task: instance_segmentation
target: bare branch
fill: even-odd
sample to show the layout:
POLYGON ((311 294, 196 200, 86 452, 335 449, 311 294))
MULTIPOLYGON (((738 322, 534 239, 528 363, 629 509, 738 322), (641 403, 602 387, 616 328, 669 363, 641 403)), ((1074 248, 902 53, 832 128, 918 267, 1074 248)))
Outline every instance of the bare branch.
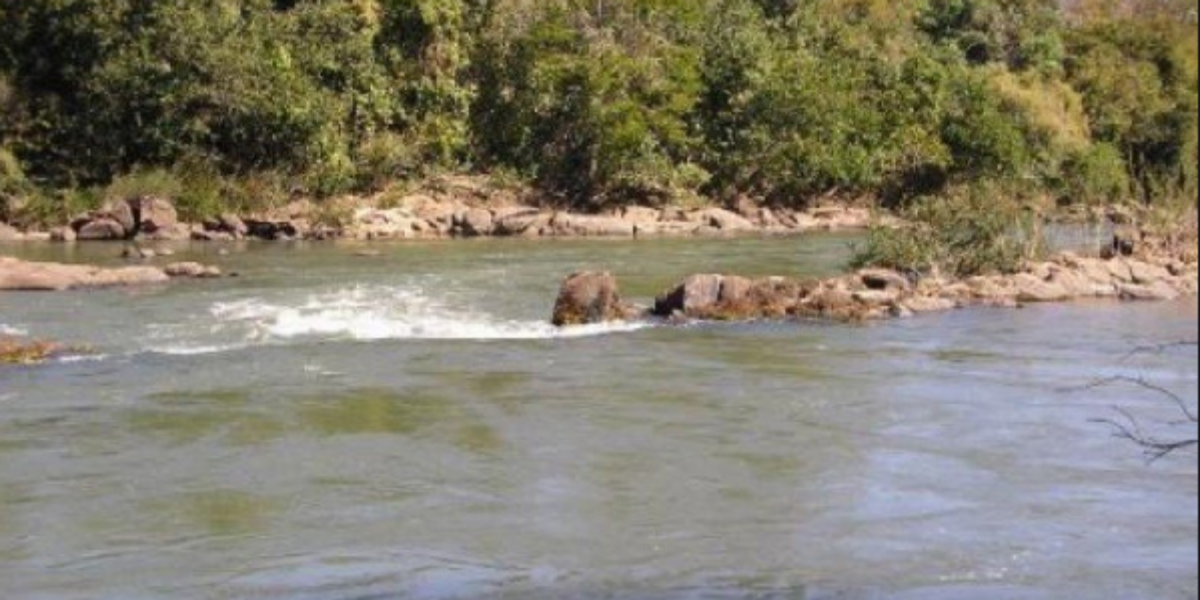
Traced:
MULTIPOLYGON (((1091 422, 1105 425, 1112 428, 1114 437, 1131 442, 1142 448, 1147 458, 1148 463, 1153 464, 1175 453, 1186 449, 1200 447, 1200 439, 1193 436, 1185 439, 1169 440, 1147 433, 1137 418, 1129 410, 1116 406, 1113 409, 1120 417, 1092 420, 1091 422)), ((1180 420, 1167 424, 1172 427, 1194 426, 1200 423, 1200 414, 1179 394, 1161 385, 1151 382, 1144 377, 1116 376, 1097 380, 1080 387, 1064 390, 1070 392, 1089 391, 1119 385, 1130 385, 1172 402, 1184 416, 1184 420, 1180 420)), ((1152 347, 1141 352, 1165 352, 1172 348, 1178 348, 1195 344, 1195 342, 1178 342, 1152 347)))
POLYGON ((1200 341, 1192 340, 1181 340, 1166 343, 1146 345, 1137 347, 1124 356, 1121 362, 1126 363, 1137 357, 1145 355, 1161 355, 1169 352, 1186 348, 1195 348, 1200 347, 1200 341))
POLYGON ((1091 391, 1120 384, 1126 384, 1135 386, 1158 395, 1174 403, 1185 416, 1188 422, 1181 424, 1200 423, 1200 415, 1190 407, 1182 396, 1162 386, 1149 381, 1144 377, 1114 376, 1108 378, 1100 379, 1085 385, 1074 388, 1067 388, 1062 391, 1075 392, 1091 391))
POLYGON ((1185 449, 1200 446, 1200 439, 1192 439, 1173 441, 1167 441, 1156 438, 1145 433, 1137 419, 1127 411, 1118 407, 1114 407, 1114 411, 1120 414, 1125 422, 1114 419, 1093 419, 1093 423, 1107 425, 1112 428, 1114 437, 1134 443, 1142 448, 1147 458, 1148 463, 1153 464, 1174 453, 1185 449))

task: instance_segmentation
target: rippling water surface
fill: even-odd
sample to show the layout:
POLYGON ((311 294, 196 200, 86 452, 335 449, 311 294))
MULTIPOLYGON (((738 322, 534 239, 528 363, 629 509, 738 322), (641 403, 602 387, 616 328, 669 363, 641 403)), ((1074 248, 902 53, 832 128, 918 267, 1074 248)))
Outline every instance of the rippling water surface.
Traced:
MULTIPOLYGON (((445 598, 1132 599, 1197 598, 1197 465, 1194 453, 1147 466, 1137 452, 1091 421, 1124 406, 1163 435, 1196 435, 1168 425, 1180 417, 1167 402, 1131 387, 1062 391, 1113 375, 1143 376, 1193 398, 1198 387, 1195 351, 1128 355, 1141 344, 1196 337, 1197 302, 1149 305, 1088 304, 1009 311, 974 310, 861 327, 784 324, 683 327, 610 326, 557 331, 544 324, 561 277, 583 267, 613 270, 631 297, 645 300, 688 273, 823 275, 835 272, 847 257, 848 238, 821 236, 778 240, 523 243, 495 242, 373 246, 380 256, 357 256, 360 247, 251 245, 222 256, 202 247, 181 255, 219 264, 240 278, 132 291, 0 296, 0 331, 91 345, 97 354, 39 367, 0 370, 0 598, 441 599, 445 598)), ((28 258, 115 263, 112 246, 48 247, 0 247, 28 258)))

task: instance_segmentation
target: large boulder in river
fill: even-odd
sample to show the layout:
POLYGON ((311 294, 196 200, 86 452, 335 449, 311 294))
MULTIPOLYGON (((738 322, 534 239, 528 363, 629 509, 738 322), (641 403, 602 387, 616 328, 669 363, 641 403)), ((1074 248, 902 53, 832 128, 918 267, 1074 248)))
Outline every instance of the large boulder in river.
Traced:
POLYGON ((561 288, 554 310, 552 321, 554 325, 559 327, 584 325, 626 320, 637 316, 638 310, 622 300, 615 277, 610 273, 585 272, 572 275, 566 279, 561 288))

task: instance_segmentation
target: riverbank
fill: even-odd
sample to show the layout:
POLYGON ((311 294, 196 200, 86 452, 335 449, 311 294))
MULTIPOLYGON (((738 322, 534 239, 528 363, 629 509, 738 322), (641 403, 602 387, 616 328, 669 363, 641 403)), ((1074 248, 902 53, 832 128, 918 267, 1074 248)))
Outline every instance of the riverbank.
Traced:
POLYGON ((529 191, 503 189, 486 180, 462 177, 442 180, 410 193, 389 192, 370 196, 349 196, 318 202, 302 199, 267 210, 228 213, 195 222, 184 221, 170 197, 138 196, 111 201, 104 206, 50 227, 18 227, 0 223, 0 241, 60 242, 89 241, 234 241, 250 239, 280 241, 349 239, 358 241, 506 237, 533 238, 572 238, 605 237, 617 238, 800 234, 805 232, 862 230, 881 220, 868 206, 839 203, 821 204, 802 210, 773 208, 746 201, 730 209, 712 205, 655 207, 626 206, 596 213, 583 213, 557 208, 529 191))

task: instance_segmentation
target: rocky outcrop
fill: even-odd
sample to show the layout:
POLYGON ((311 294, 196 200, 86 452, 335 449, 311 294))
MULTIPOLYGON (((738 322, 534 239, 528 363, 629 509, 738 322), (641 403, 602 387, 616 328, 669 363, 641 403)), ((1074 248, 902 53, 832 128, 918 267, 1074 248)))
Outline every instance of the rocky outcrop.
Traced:
MULTIPOLYGON (((1125 257, 1104 259, 1064 254, 1051 261, 1031 264, 1022 273, 968 278, 960 281, 929 277, 917 280, 900 273, 875 268, 825 280, 805 281, 779 277, 755 279, 725 275, 707 274, 691 276, 657 298, 652 315, 668 320, 735 321, 788 318, 859 322, 939 312, 974 306, 1017 307, 1026 305, 1094 298, 1111 298, 1132 301, 1170 300, 1196 294, 1200 283, 1196 264, 1174 261, 1167 266, 1146 260, 1125 257)), ((616 283, 606 279, 604 284, 615 288, 616 283)))
POLYGON ((117 268, 105 268, 93 266, 30 262, 0 256, 0 291, 56 291, 163 284, 174 278, 209 278, 221 276, 219 270, 194 263, 180 263, 163 269, 149 266, 140 266, 117 268))
POLYGON ((641 317, 644 311, 624 302, 620 294, 615 277, 609 273, 599 273, 589 272, 575 274, 567 278, 562 285, 554 310, 552 321, 554 325, 560 327, 584 325, 627 320, 641 317))

